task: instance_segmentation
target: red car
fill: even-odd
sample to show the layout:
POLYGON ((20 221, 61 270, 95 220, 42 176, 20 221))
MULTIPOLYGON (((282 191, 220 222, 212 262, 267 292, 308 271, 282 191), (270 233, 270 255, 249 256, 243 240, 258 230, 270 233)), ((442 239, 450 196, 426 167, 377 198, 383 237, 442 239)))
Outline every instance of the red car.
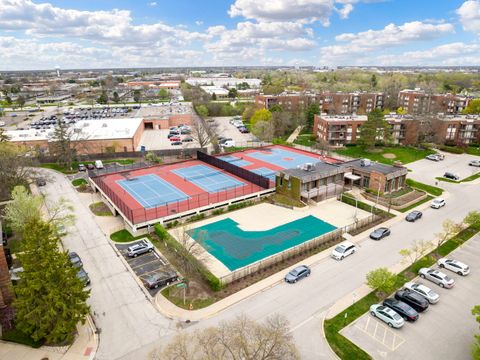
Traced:
POLYGON ((171 142, 176 141, 181 141, 181 138, 177 136, 173 137, 172 137, 169 139, 171 142))

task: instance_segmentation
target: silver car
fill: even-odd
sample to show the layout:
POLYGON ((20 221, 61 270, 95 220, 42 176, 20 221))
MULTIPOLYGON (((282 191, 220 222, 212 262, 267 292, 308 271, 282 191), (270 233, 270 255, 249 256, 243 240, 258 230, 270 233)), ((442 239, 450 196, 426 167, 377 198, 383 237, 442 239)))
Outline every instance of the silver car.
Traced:
POLYGON ((144 239, 133 245, 127 248, 127 255, 130 257, 136 257, 139 255, 149 252, 153 252, 154 248, 153 244, 148 240, 144 239))
POLYGON ((405 321, 397 312, 390 308, 386 306, 378 304, 375 304, 370 307, 370 311, 371 315, 378 318, 386 323, 391 327, 400 328, 404 325, 405 321))
POLYGON ((421 268, 419 271, 419 275, 420 277, 428 280, 433 282, 443 288, 452 288, 454 285, 455 281, 451 278, 442 272, 433 269, 427 268, 421 268))
POLYGON ((438 302, 440 298, 440 295, 435 292, 428 287, 422 284, 413 282, 407 282, 404 286, 405 288, 418 294, 424 297, 430 304, 434 304, 438 302))

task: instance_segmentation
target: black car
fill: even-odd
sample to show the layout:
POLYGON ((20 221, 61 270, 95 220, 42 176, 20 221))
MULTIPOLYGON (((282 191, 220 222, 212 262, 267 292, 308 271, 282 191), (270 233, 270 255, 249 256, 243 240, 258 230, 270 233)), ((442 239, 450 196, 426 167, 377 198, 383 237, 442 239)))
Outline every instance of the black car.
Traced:
POLYGON ((168 134, 167 137, 169 140, 171 137, 175 137, 178 136, 178 133, 172 133, 172 132, 168 134))
POLYGON ((299 280, 310 275, 311 271, 309 267, 305 265, 301 265, 290 271, 284 278, 286 282, 291 283, 295 283, 299 280))
POLYGON ((389 229, 384 227, 381 227, 376 229, 370 234, 370 238, 374 240, 380 240, 385 237, 390 235, 390 233, 391 233, 389 229))
POLYGON ((395 311, 407 321, 416 321, 419 317, 419 316, 418 312, 409 305, 401 301, 392 298, 388 298, 383 301, 383 305, 388 307, 395 311))
POLYGON ((395 299, 403 302, 411 306, 412 308, 418 312, 422 312, 428 309, 429 305, 428 300, 425 299, 425 298, 418 294, 406 289, 402 289, 402 290, 397 291, 395 295, 395 299))
POLYGON ((78 167, 78 171, 86 171, 87 169, 85 165, 83 164, 79 164, 78 167))
POLYGON ((249 131, 245 126, 241 126, 237 129, 242 133, 249 133, 249 131))
POLYGON ((422 212, 416 210, 411 212, 406 216, 406 221, 413 222, 414 222, 422 217, 422 212))
POLYGON ((453 173, 449 172, 445 172, 443 176, 445 178, 457 181, 460 179, 459 176, 453 173))
POLYGON ((171 271, 173 272, 162 272, 149 275, 144 278, 144 283, 147 288, 152 289, 156 289, 156 288, 164 286, 174 282, 178 280, 178 276, 175 272, 171 271))
POLYGON ((83 263, 81 259, 77 253, 75 252, 69 252, 69 256, 70 262, 71 262, 73 266, 78 268, 83 266, 83 263))
POLYGON ((88 170, 94 170, 95 168, 94 164, 88 164, 86 165, 88 170))
POLYGON ((171 145, 182 145, 182 141, 173 141, 172 140, 171 145))

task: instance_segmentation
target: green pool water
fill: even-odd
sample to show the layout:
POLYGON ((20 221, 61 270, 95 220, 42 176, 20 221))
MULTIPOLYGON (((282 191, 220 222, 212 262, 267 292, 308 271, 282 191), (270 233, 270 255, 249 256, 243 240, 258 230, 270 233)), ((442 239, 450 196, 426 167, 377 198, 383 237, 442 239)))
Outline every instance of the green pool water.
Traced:
POLYGON ((237 223, 233 220, 229 218, 205 225, 188 231, 190 236, 203 246, 203 248, 220 261, 229 269, 233 271, 267 257, 285 250, 326 233, 333 231, 336 227, 311 215, 282 225, 265 231, 245 231, 239 228, 237 223))

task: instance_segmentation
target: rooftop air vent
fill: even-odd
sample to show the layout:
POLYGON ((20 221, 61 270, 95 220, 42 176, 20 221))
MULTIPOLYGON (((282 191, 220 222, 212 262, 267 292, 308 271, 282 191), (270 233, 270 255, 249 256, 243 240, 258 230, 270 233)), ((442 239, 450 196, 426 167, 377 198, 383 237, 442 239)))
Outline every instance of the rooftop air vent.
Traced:
POLYGON ((371 160, 369 159, 364 158, 366 159, 361 159, 360 164, 362 167, 366 167, 371 166, 371 160))

